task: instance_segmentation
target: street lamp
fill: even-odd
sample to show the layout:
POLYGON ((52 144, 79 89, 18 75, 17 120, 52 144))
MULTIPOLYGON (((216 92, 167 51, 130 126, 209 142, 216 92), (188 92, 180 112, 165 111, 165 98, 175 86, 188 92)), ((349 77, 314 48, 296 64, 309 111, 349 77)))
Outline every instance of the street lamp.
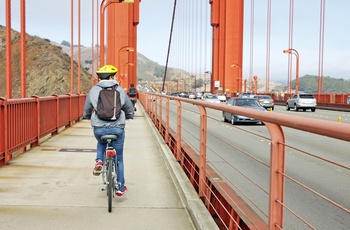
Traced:
POLYGON ((192 78, 194 78, 194 90, 196 93, 196 76, 194 75, 189 76, 192 78))
MULTIPOLYGON (((125 51, 130 52, 134 52, 134 48, 128 46, 124 46, 120 48, 118 52, 118 68, 122 68, 120 66, 120 55, 123 49, 125 49, 125 51)), ((120 78, 120 73, 118 70, 118 78, 120 78)))
POLYGON ((179 80, 177 79, 172 80, 177 83, 176 90, 177 94, 179 91, 179 87, 178 86, 179 82, 178 84, 179 80))
POLYGON ((134 63, 132 63, 126 62, 125 64, 124 62, 123 69, 123 73, 125 74, 121 74, 121 78, 124 79, 126 77, 127 77, 128 74, 126 73, 128 73, 126 65, 130 66, 134 66, 134 63))
MULTIPOLYGON (((204 92, 207 92, 206 88, 207 84, 207 80, 205 79, 204 83, 205 87, 204 88, 204 92)), ((211 75, 210 76, 210 80, 211 78, 211 76, 212 72, 210 71, 206 71, 203 73, 211 75)))
MULTIPOLYGON (((283 53, 294 54, 296 57, 296 84, 295 93, 298 93, 299 77, 299 53, 294 49, 286 49, 288 50, 283 50, 283 53)), ((291 89, 291 86, 290 87, 291 89)))

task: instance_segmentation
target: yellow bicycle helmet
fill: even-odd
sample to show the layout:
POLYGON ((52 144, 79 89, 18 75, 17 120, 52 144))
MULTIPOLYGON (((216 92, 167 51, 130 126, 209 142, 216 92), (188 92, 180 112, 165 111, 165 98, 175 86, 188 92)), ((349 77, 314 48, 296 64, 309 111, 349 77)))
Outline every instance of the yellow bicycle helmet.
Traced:
POLYGON ((110 76, 114 76, 118 71, 118 69, 112 65, 105 65, 100 68, 100 69, 96 71, 96 73, 100 79, 108 79, 110 76))

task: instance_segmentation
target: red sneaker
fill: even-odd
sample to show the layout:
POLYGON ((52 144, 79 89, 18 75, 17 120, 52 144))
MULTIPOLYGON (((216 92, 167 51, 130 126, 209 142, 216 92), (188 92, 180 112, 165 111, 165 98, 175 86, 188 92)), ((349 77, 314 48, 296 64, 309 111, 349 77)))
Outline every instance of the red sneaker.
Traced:
POLYGON ((123 192, 118 190, 116 193, 116 196, 119 197, 123 197, 124 193, 127 191, 127 187, 125 185, 124 187, 124 191, 123 192))
POLYGON ((101 174, 103 163, 102 161, 98 161, 95 165, 94 169, 93 170, 93 175, 98 176, 101 174))

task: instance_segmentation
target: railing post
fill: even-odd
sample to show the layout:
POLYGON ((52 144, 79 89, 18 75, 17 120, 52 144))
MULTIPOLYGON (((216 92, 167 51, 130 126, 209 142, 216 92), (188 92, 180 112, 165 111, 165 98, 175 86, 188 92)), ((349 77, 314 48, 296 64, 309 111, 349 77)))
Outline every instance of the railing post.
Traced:
POLYGON ((169 128, 170 112, 170 99, 168 98, 166 98, 166 111, 165 126, 165 141, 169 146, 169 128))
POLYGON ((205 195, 206 181, 206 158, 207 134, 207 114, 206 109, 202 106, 196 106, 199 108, 200 114, 200 150, 199 171, 199 195, 202 199, 205 195))
POLYGON ((34 95, 34 96, 31 97, 34 98, 35 98, 36 104, 36 109, 37 117, 35 119, 37 123, 35 127, 37 127, 36 136, 37 141, 30 146, 32 147, 39 146, 40 144, 41 128, 41 119, 40 104, 39 97, 34 95))
POLYGON ((269 210, 269 229, 283 229, 284 217, 284 210, 283 206, 285 194, 285 176, 284 178, 285 170, 285 146, 280 143, 285 143, 285 137, 281 126, 272 123, 264 122, 265 125, 268 129, 271 135, 270 164, 270 187, 269 210), (278 228, 275 227, 278 226, 278 228))
MULTIPOLYGON (((177 110, 177 127, 176 144, 176 152, 175 156, 178 162, 180 160, 181 148, 181 138, 182 120, 182 106, 180 101, 176 100, 177 110)), ((180 164, 183 165, 183 162, 180 164)))
MULTIPOLYGON (((3 159, 0 158, 0 166, 5 165, 7 165, 7 162, 11 159, 10 157, 12 156, 8 156, 8 124, 7 105, 7 98, 0 98, 1 101, 3 101, 3 105, 4 109, 3 110, 3 114, 4 116, 2 117, 3 121, 0 121, 1 122, 3 122, 3 130, 0 130, 2 133, 0 136, 0 137, 4 137, 3 140, 0 140, 0 144, 1 142, 3 143, 4 151, 3 159)), ((1 151, 1 147, 0 149, 1 151)))
POLYGON ((156 97, 158 98, 159 107, 157 105, 157 108, 159 108, 158 125, 158 129, 161 134, 162 134, 162 101, 163 103, 162 98, 161 96, 156 97))

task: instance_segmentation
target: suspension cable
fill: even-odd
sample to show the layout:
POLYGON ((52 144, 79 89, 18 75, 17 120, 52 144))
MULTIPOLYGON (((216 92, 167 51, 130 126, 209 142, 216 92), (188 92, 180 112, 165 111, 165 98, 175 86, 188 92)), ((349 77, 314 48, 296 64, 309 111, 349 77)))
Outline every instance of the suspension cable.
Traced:
POLYGON ((167 57, 165 69, 163 81, 162 88, 162 92, 164 92, 164 86, 165 84, 167 71, 169 58, 171 43, 172 36, 173 30, 174 22, 176 7, 177 0, 174 0, 173 14, 172 19, 170 35, 169 40, 167 55, 167 57))

